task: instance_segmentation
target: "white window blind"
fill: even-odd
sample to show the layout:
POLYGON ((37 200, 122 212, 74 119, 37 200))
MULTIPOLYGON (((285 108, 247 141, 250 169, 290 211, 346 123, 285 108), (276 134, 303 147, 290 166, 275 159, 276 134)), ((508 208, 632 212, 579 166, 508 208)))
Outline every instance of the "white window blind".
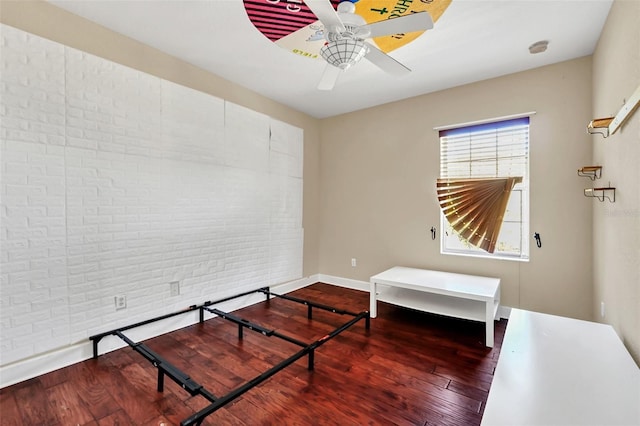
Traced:
MULTIPOLYGON (((495 247, 490 255, 504 257, 528 259, 528 195, 529 179, 528 175, 529 153, 529 116, 449 129, 440 131, 440 179, 481 178, 501 178, 522 177, 507 195, 508 201, 495 247)), ((475 247, 468 239, 468 232, 457 232, 443 216, 442 249, 443 253, 463 254, 478 254, 487 255, 486 251, 475 247)))
POLYGON ((527 176, 528 166, 529 127, 529 117, 522 118, 440 131, 440 154, 441 178, 478 177, 494 177, 527 176))

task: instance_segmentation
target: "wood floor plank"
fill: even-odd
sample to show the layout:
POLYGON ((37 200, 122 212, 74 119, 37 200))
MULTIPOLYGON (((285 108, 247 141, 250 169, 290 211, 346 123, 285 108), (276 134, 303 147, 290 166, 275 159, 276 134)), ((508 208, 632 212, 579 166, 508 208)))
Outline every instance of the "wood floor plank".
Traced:
POLYGON ((98 420, 99 426, 129 426, 135 424, 140 424, 135 422, 133 419, 128 416, 124 409, 120 409, 115 412, 105 417, 98 420))
POLYGON ((154 418, 146 422, 142 425, 140 426, 173 426, 173 423, 168 419, 164 416, 160 416, 155 418, 154 418))
POLYGON ((128 374, 132 373, 135 374, 135 369, 142 368, 134 363, 125 366, 121 369, 112 369, 111 374, 107 376, 103 376, 104 384, 109 390, 111 395, 119 407, 126 413, 128 418, 136 424, 141 424, 158 415, 161 414, 154 404, 157 392, 155 383, 151 386, 139 388, 135 382, 128 381, 128 374))
POLYGON ((94 418, 90 411, 78 394, 76 386, 68 380, 57 385, 47 388, 46 391, 49 406, 53 415, 55 416, 60 424, 83 424, 91 422, 94 418))
MULTIPOLYGON (((399 385, 373 369, 365 369, 355 364, 350 372, 362 382, 382 391, 382 396, 388 405, 395 407, 402 407, 405 412, 420 416, 424 416, 423 408, 428 408, 437 412, 447 412, 459 419, 462 424, 479 411, 480 402, 467 400, 457 400, 453 397, 445 398, 443 392, 454 393, 441 389, 437 392, 438 388, 432 385, 428 385, 429 393, 422 389, 413 387, 406 384, 399 385)), ((366 392, 366 387, 362 386, 361 392, 366 392)))
POLYGON ((348 371, 343 371, 341 361, 330 357, 318 356, 317 362, 322 365, 317 367, 316 374, 324 378, 329 383, 333 383, 332 388, 337 390, 336 396, 347 401, 351 404, 360 404, 367 408, 369 415, 376 419, 394 424, 414 424, 420 420, 424 413, 417 405, 407 400, 405 393, 409 388, 398 388, 391 386, 376 375, 359 373, 355 365, 348 371), (375 397, 369 399, 370 395, 375 397))
POLYGON ((295 377, 290 377, 285 380, 280 381, 280 391, 284 394, 288 395, 291 400, 291 406, 295 411, 296 418, 310 417, 310 424, 318 423, 317 413, 327 412, 328 414, 321 419, 329 424, 360 425, 373 424, 373 421, 369 415, 364 413, 358 406, 353 406, 344 400, 324 391, 322 387, 311 385, 313 373, 309 373, 309 377, 303 379, 295 377))
POLYGON ((486 401, 488 396, 488 392, 472 386, 452 380, 449 383, 446 388, 452 391, 469 397, 475 399, 479 401, 486 401))
MULTIPOLYGON (((187 374, 195 381, 201 384, 205 382, 212 385, 207 387, 210 391, 217 395, 221 395, 234 388, 242 384, 245 380, 228 369, 228 362, 224 355, 227 354, 223 351, 215 352, 211 351, 205 356, 202 352, 191 349, 183 350, 187 347, 171 335, 165 335, 160 339, 149 343, 149 346, 158 353, 167 353, 166 359, 179 369, 187 374), (180 350, 175 352, 169 352, 166 342, 174 342, 180 350), (197 365, 197 370, 192 367, 197 365)), ((183 338, 188 339, 189 335, 185 333, 183 338)))
POLYGON ((22 424, 21 417, 15 397, 15 393, 6 388, 0 390, 0 425, 5 426, 17 426, 22 424))
POLYGON ((108 416, 116 411, 120 408, 109 392, 109 387, 104 385, 110 379, 112 372, 111 367, 107 365, 104 358, 100 358, 96 360, 91 360, 68 367, 73 373, 69 375, 69 379, 78 390, 79 397, 86 405, 95 419, 100 419, 108 416))
POLYGON ((60 384, 66 382, 69 378, 69 374, 71 374, 71 369, 66 368, 62 368, 49 373, 44 375, 39 378, 44 388, 49 388, 60 384))
POLYGON ((481 371, 473 371, 471 368, 463 369, 456 365, 452 366, 441 365, 437 365, 434 374, 462 383, 469 385, 488 392, 489 391, 492 379, 492 375, 481 371))
MULTIPOLYGON (((425 314, 379 302, 378 317, 371 320, 371 330, 366 330, 362 321, 315 349, 315 370, 308 370, 308 357, 302 358, 212 414, 202 424, 227 426, 284 425, 401 425, 476 426, 480 423, 504 335, 506 321, 495 322, 495 348, 484 347, 484 324, 425 314)), ((167 377, 163 393, 157 391, 157 368, 129 346, 22 383, 0 390, 0 417, 2 425, 121 425, 164 426, 175 425, 211 404, 204 397, 191 395, 167 377)), ((244 384, 300 350, 300 346, 245 329, 240 340, 237 325, 220 318, 214 318, 198 324, 142 342, 175 367, 219 397, 244 384)), ((352 318, 313 308, 313 321, 307 318, 307 306, 281 299, 272 299, 235 312, 234 315, 307 343, 314 342, 352 318)), ((318 283, 290 294, 354 312, 368 310, 369 293, 318 283)))
POLYGON ((173 393, 166 393, 163 397, 156 400, 156 406, 168 423, 172 425, 178 425, 183 420, 193 414, 193 411, 180 399, 173 393))
POLYGON ((412 365, 403 364, 391 358, 379 354, 375 354, 369 358, 369 361, 375 368, 384 369, 391 378, 392 376, 397 383, 411 383, 409 380, 416 378, 423 381, 443 388, 447 387, 450 381, 449 379, 433 374, 436 365, 416 363, 412 365))
POLYGON ((32 425, 46 425, 53 426, 59 424, 57 418, 50 409, 45 389, 39 379, 30 379, 15 391, 15 398, 23 424, 32 425))
POLYGON ((363 371, 362 374, 379 375, 383 379, 388 381, 390 387, 395 385, 402 384, 408 387, 414 392, 424 393, 454 404, 477 413, 480 409, 482 399, 475 399, 462 394, 453 392, 446 387, 433 384, 413 376, 406 375, 402 376, 390 371, 376 369, 370 364, 356 365, 351 370, 355 372, 363 371))

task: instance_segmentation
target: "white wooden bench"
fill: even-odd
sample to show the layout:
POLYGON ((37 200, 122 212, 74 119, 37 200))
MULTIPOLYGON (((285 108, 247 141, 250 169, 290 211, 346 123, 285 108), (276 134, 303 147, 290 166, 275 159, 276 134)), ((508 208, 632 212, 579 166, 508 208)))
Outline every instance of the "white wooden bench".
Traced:
POLYGON ((516 309, 512 308, 482 420, 482 426, 585 425, 640 425, 640 370, 625 347, 613 328, 609 325, 516 309))
POLYGON ((500 279, 462 274, 402 267, 397 266, 371 277, 370 282, 370 316, 374 319, 377 315, 377 300, 422 311, 453 317, 478 321, 486 323, 486 346, 493 347, 494 343, 494 320, 496 319, 500 301, 500 279))

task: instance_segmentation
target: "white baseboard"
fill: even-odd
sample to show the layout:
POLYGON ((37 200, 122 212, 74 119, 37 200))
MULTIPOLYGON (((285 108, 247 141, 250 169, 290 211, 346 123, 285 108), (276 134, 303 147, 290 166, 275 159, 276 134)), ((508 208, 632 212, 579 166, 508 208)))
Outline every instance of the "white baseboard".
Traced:
POLYGON ((369 282, 362 281, 351 279, 328 275, 322 274, 317 274, 318 282, 330 284, 351 289, 364 291, 369 292, 369 282))
POLYGON ((308 286, 315 283, 319 282, 319 275, 315 274, 308 277, 286 283, 280 284, 276 286, 272 286, 271 289, 274 293, 285 294, 308 286))
MULTIPOLYGON (((92 341, 87 340, 5 365, 0 367, 0 389, 94 357, 92 341)), ((199 321, 198 310, 188 313, 156 322, 140 327, 128 330, 126 336, 135 341, 142 341, 195 324, 199 321)), ((274 286, 270 289, 280 294, 284 294, 307 286, 315 283, 320 280, 317 275, 308 277, 274 286)), ((265 295, 253 294, 218 305, 222 309, 229 312, 263 301, 265 295)), ((120 338, 112 336, 106 336, 99 342, 99 353, 103 354, 127 346, 120 338)), ((215 316, 211 314, 206 315, 205 320, 215 316)))

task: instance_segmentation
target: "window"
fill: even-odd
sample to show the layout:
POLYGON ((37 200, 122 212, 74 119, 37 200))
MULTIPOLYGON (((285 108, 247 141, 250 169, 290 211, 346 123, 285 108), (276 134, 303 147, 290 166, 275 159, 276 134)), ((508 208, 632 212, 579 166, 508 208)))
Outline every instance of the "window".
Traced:
POLYGON ((438 187, 440 202, 443 209, 441 231, 441 253, 528 260, 529 254, 528 236, 529 230, 529 116, 514 118, 440 130, 440 177, 438 187))

